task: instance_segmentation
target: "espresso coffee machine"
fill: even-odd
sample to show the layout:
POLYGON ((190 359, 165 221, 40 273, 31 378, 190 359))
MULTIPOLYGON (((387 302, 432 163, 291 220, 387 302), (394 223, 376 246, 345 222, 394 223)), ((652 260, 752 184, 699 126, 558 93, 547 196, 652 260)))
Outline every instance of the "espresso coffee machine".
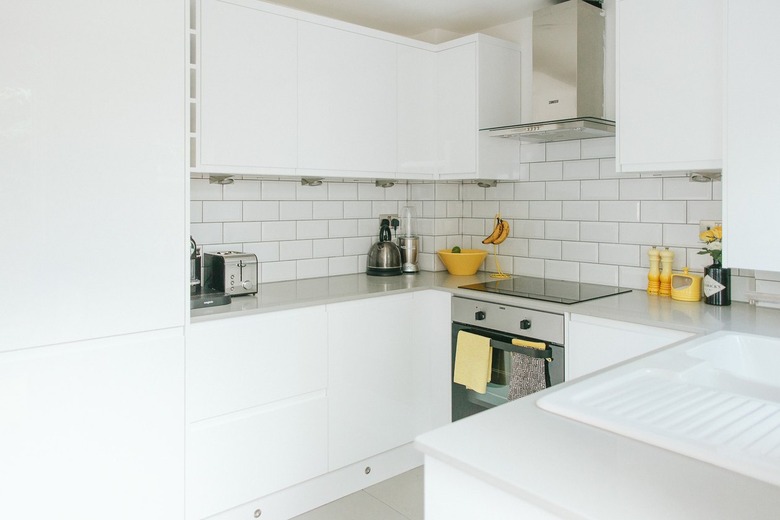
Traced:
POLYGON ((416 232, 416 209, 412 206, 406 206, 402 209, 401 220, 401 230, 397 237, 399 247, 401 252, 402 273, 415 273, 419 271, 418 264, 418 256, 420 244, 420 239, 416 232))

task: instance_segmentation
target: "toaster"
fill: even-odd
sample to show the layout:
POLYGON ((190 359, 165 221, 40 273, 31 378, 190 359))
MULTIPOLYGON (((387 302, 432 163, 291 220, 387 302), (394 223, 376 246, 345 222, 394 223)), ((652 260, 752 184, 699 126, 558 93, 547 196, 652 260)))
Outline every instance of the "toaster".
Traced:
POLYGON ((232 251, 204 253, 204 280, 206 287, 215 292, 223 292, 232 296, 257 293, 258 267, 256 254, 232 251))

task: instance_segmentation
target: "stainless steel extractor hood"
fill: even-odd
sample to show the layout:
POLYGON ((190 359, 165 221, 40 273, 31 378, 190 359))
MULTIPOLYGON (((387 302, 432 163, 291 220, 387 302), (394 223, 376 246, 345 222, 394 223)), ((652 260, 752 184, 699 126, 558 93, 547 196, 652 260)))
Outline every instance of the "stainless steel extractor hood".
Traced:
POLYGON ((581 0, 571 0, 566 2, 538 10, 533 14, 533 87, 532 120, 535 122, 487 129, 489 136, 514 138, 526 142, 547 142, 613 136, 615 132, 615 122, 604 118, 604 62, 605 28, 603 11, 581 0))

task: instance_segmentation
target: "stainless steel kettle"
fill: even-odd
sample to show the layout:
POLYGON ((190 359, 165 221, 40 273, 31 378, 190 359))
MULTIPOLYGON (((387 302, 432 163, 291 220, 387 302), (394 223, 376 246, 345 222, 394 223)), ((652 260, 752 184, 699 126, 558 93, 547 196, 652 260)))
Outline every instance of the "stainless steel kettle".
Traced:
POLYGON ((390 222, 386 219, 382 219, 380 226, 379 241, 373 244, 369 250, 367 262, 367 274, 378 276, 389 276, 402 274, 402 268, 401 253, 399 248, 395 243, 391 241, 390 222))

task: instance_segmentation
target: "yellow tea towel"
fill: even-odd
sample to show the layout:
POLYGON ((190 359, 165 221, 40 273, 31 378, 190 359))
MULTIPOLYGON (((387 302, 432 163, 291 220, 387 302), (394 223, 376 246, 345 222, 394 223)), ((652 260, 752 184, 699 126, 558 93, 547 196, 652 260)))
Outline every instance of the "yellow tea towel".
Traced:
POLYGON ((542 342, 537 342, 516 338, 512 338, 512 344, 516 346, 526 347, 535 349, 540 350, 545 350, 547 347, 546 343, 542 342))
POLYGON ((490 378, 491 371, 492 349, 489 338, 459 330, 457 338, 454 372, 454 382, 461 384, 479 393, 486 394, 487 384, 490 378))

